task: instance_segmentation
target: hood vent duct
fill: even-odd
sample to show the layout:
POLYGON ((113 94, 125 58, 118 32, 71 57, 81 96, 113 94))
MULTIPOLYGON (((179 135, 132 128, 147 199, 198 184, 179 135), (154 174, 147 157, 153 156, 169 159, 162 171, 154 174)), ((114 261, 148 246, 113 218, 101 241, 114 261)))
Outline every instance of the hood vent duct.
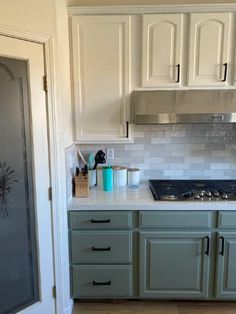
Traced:
POLYGON ((165 91, 133 91, 133 101, 134 123, 137 124, 162 124, 195 123, 236 123, 236 90, 179 90, 165 91))

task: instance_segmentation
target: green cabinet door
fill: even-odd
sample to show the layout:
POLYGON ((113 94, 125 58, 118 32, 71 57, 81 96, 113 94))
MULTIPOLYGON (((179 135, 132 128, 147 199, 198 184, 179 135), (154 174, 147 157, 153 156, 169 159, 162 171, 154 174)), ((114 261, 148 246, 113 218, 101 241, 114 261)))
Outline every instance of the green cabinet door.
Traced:
POLYGON ((236 232, 220 232, 217 236, 218 240, 217 257, 216 283, 216 298, 223 299, 231 299, 236 300, 236 232))
POLYGON ((188 299, 186 298, 202 299, 207 298, 208 294, 209 266, 210 242, 210 232, 168 232, 140 232, 140 296, 150 298, 179 298, 188 299))

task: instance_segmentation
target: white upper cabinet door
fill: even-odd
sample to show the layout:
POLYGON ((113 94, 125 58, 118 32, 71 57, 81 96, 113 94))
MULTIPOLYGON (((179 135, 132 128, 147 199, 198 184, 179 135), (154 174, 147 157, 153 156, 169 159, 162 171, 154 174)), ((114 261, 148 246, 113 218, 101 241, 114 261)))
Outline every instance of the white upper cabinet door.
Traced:
POLYGON ((149 15, 143 15, 142 34, 142 87, 172 87, 181 85, 182 71, 182 57, 183 35, 183 14, 153 14, 149 15))
POLYGON ((130 77, 130 26, 131 22, 129 16, 72 16, 72 22, 73 76, 73 90, 75 110, 75 141, 82 143, 111 142, 126 142, 130 140, 129 127, 128 123, 129 117, 130 77))
POLYGON ((194 13, 190 15, 190 39, 189 62, 189 71, 188 86, 223 86, 229 84, 230 48, 231 13, 194 13))

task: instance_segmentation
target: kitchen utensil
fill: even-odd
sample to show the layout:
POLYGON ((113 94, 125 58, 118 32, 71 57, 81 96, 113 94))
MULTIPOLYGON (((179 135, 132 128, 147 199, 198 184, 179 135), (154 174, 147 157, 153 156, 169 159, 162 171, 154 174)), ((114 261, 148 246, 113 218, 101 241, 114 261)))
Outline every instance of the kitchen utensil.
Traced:
POLYGON ((82 163, 83 166, 87 164, 87 163, 80 150, 77 150, 77 156, 79 165, 82 163))
POLYGON ((94 159, 94 154, 92 153, 90 153, 88 157, 88 163, 87 161, 88 167, 88 169, 93 169, 95 160, 94 159))
POLYGON ((96 153, 95 158, 95 164, 93 168, 93 169, 97 169, 96 168, 98 164, 102 164, 106 163, 105 154, 102 150, 100 150, 96 153))

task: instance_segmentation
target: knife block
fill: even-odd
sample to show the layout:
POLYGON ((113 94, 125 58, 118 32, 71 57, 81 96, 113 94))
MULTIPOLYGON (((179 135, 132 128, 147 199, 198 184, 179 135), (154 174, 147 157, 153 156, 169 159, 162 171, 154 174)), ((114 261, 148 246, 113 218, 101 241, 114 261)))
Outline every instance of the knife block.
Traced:
POLYGON ((89 189, 88 174, 84 175, 82 174, 77 175, 79 176, 74 176, 75 190, 75 197, 81 198, 90 196, 89 195, 89 189))

